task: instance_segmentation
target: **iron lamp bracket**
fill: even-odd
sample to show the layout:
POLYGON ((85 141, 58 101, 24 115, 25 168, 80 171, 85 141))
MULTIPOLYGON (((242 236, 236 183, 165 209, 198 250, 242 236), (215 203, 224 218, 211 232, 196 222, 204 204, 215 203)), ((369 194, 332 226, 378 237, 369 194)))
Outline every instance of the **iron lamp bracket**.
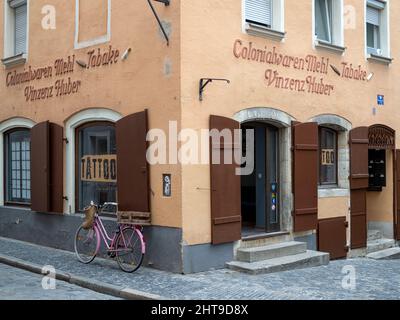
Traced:
POLYGON ((230 84, 230 80, 226 79, 216 78, 202 78, 200 79, 199 88, 199 100, 202 101, 203 101, 203 93, 205 88, 208 84, 213 82, 214 81, 223 81, 229 84, 230 84))
MULTIPOLYGON (((161 21, 152 3, 151 4, 151 0, 147 0, 148 3, 156 19, 163 34, 167 42, 167 46, 169 46, 169 38, 165 29, 161 22, 161 21)), ((163 3, 165 6, 169 6, 170 4, 170 0, 152 0, 154 1, 163 3)))

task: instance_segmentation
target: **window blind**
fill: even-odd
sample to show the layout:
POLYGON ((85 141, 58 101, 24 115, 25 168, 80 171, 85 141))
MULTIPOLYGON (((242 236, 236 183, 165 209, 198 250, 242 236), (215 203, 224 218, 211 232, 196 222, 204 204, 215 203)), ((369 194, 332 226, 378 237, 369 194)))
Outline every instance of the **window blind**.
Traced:
POLYGON ((16 55, 27 52, 26 51, 27 35, 27 6, 26 4, 15 8, 15 53, 16 55))
POLYGON ((367 23, 378 26, 380 25, 380 18, 381 10, 374 8, 370 6, 367 6, 367 12, 366 17, 367 23))
POLYGON ((258 23, 270 27, 272 26, 272 0, 246 0, 245 13, 246 17, 246 21, 258 23))

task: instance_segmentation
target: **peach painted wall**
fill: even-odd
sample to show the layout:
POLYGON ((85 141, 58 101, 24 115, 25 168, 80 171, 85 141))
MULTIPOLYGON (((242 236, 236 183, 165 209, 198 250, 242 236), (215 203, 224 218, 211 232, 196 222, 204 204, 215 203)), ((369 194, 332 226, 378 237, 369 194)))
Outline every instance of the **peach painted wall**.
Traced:
MULTIPOLYGON (((364 1, 356 0, 344 0, 344 4, 353 6, 357 13, 355 29, 345 29, 344 35, 346 50, 342 56, 325 50, 313 48, 312 1, 285 1, 285 40, 281 42, 246 34, 242 29, 242 1, 224 1, 204 0, 204 1, 182 1, 182 50, 181 55, 182 73, 181 78, 182 100, 182 127, 199 129, 207 128, 210 114, 220 115, 232 118, 237 111, 253 107, 272 107, 288 113, 302 123, 319 114, 332 113, 348 119, 354 127, 383 123, 397 130, 397 139, 400 135, 399 110, 400 95, 395 93, 400 64, 397 60, 400 52, 400 26, 395 19, 400 13, 400 1, 390 1, 390 18, 391 50, 394 61, 390 66, 367 61, 365 51, 365 42, 364 1), (284 77, 305 78, 310 72, 281 67, 236 58, 233 53, 234 43, 238 38, 247 46, 251 41, 253 46, 262 49, 266 46, 269 51, 274 47, 281 53, 293 56, 304 57, 309 54, 330 59, 330 63, 341 69, 342 62, 359 66, 368 73, 374 72, 374 76, 370 82, 352 80, 340 77, 329 69, 327 75, 323 75, 324 82, 331 84, 336 88, 330 96, 301 93, 266 86, 264 75, 267 69, 274 69, 284 77), (203 102, 198 101, 198 80, 203 77, 216 77, 231 79, 231 85, 215 82, 207 87, 203 102), (376 105, 377 94, 385 94, 385 106, 378 108, 375 116, 372 112, 372 107, 376 105)), ((192 244, 211 242, 211 233, 210 192, 205 190, 210 188, 209 166, 182 167, 182 201, 184 236, 186 242, 192 244)), ((345 199, 328 200, 338 206, 344 205, 345 199)), ((329 210, 320 215, 331 215, 329 210)))
MULTIPOLYGON (((38 68, 53 65, 56 59, 75 55, 76 59, 87 61, 87 51, 95 49, 108 50, 109 46, 120 51, 120 56, 128 48, 133 48, 127 60, 119 61, 115 64, 87 70, 75 65, 74 73, 63 77, 56 77, 34 81, 28 84, 39 88, 49 86, 59 79, 65 79, 80 80, 82 84, 78 94, 31 102, 25 99, 24 94, 25 84, 7 88, 5 84, 8 71, 1 68, 0 73, 0 122, 15 116, 30 118, 36 122, 48 120, 63 125, 68 118, 81 110, 89 108, 108 108, 116 111, 125 116, 148 108, 150 127, 163 129, 168 133, 168 120, 180 121, 180 1, 174 0, 168 8, 159 3, 154 3, 162 20, 169 24, 171 45, 167 46, 154 17, 146 1, 117 0, 112 1, 111 21, 111 41, 106 43, 78 50, 74 50, 75 26, 75 0, 31 0, 29 18, 29 55, 26 67, 38 68), (41 25, 42 16, 41 11, 43 6, 49 4, 55 6, 57 15, 56 30, 44 30, 41 25)), ((157 165, 151 167, 151 176, 153 223, 157 225, 178 227, 182 225, 180 202, 181 192, 180 169, 179 165, 157 165), (172 173, 172 190, 173 198, 162 198, 162 173, 172 173)), ((92 37, 89 21, 82 24, 82 32, 79 36, 79 40, 87 40, 92 37)), ((94 11, 105 10, 96 6, 106 5, 108 1, 104 0, 94 2, 83 0, 82 8, 92 5, 94 11)), ((99 21, 93 21, 93 25, 101 34, 104 27, 104 13, 99 21)), ((4 28, 3 0, 0 5, 0 29, 4 28)), ((0 53, 3 54, 3 32, 0 32, 0 53)), ((14 69, 20 72, 24 70, 23 66, 14 69)))
POLYGON ((349 201, 350 201, 349 197, 334 197, 330 198, 318 198, 318 219, 322 219, 348 216, 349 210, 349 201))

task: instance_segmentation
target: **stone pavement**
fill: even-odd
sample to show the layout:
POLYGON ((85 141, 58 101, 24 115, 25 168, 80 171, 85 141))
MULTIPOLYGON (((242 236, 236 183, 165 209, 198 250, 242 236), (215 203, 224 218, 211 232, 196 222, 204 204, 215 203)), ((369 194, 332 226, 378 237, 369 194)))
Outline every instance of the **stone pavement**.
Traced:
POLYGON ((115 297, 102 294, 60 281, 56 283, 56 287, 55 290, 44 290, 41 284, 42 282, 42 276, 15 268, 0 264, 0 300, 115 300, 115 297))
POLYGON ((111 260, 96 259, 91 265, 84 265, 78 262, 73 253, 29 244, 0 237, 0 254, 14 257, 41 265, 52 265, 58 270, 84 277, 92 278, 114 285, 123 286, 161 296, 170 299, 210 299, 214 300, 225 299, 249 299, 260 300, 267 299, 280 300, 287 299, 292 300, 373 299, 400 299, 400 260, 394 260, 380 261, 364 259, 357 259, 333 261, 327 266, 256 276, 244 274, 224 269, 189 275, 174 274, 143 267, 133 274, 126 274, 119 270, 117 263, 111 260), (355 290, 343 289, 342 285, 343 279, 346 275, 342 273, 344 266, 351 266, 356 273, 355 290))

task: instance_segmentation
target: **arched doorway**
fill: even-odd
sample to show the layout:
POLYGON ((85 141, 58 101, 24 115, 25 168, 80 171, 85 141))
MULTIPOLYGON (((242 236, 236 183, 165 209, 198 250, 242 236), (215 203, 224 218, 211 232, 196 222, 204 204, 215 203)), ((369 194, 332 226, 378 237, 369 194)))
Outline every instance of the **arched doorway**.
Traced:
MULTIPOLYGON (((291 129, 292 123, 295 119, 288 114, 278 109, 263 107, 256 107, 243 110, 235 114, 234 119, 240 122, 242 130, 253 129, 255 142, 254 163, 254 171, 250 176, 241 176, 242 214, 243 223, 242 234, 242 239, 251 239, 255 237, 261 237, 266 234, 283 232, 291 232, 293 225, 291 206, 291 129)), ((244 149, 245 144, 241 144, 244 149)))
MULTIPOLYGON (((265 233, 278 232, 281 228, 280 224, 279 185, 280 170, 279 159, 279 128, 262 122, 247 122, 241 125, 242 130, 253 130, 254 134, 255 149, 254 162, 254 169, 251 175, 243 176, 241 178, 242 216, 242 235, 245 236, 260 233, 265 233)), ((242 147, 246 151, 246 141, 244 140, 242 147)))

